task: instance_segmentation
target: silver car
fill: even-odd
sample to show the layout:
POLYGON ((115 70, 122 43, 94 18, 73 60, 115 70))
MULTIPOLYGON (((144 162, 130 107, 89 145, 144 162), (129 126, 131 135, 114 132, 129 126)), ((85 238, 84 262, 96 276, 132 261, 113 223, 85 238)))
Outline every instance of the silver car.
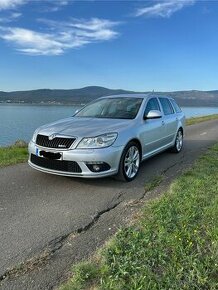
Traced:
POLYGON ((122 180, 131 181, 137 176, 141 162, 148 158, 169 148, 174 152, 178 153, 182 150, 184 132, 185 118, 184 114, 176 103, 172 98, 147 94, 131 94, 127 95, 118 95, 103 97, 92 102, 83 108, 72 117, 54 122, 50 124, 42 126, 35 131, 29 145, 29 165, 38 170, 48 173, 67 176, 93 178, 115 175, 122 180))

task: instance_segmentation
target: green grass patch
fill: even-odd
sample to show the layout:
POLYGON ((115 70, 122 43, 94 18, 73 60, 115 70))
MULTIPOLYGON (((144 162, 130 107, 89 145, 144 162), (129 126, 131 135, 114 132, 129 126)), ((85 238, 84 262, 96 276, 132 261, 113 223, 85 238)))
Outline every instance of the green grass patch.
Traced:
POLYGON ((89 262, 82 262, 76 266, 73 270, 74 274, 73 278, 67 283, 60 288, 62 290, 77 290, 82 289, 80 290, 91 289, 95 284, 95 283, 99 281, 100 277, 99 273, 100 273, 98 266, 89 262))
POLYGON ((62 290, 83 289, 122 289, 129 290, 172 289, 176 290, 185 289, 218 289, 218 174, 218 143, 205 155, 199 159, 193 168, 185 173, 171 184, 170 190, 158 199, 146 203, 138 220, 133 225, 119 231, 106 247, 100 253, 97 262, 95 260, 78 265, 73 270, 73 277, 67 284, 61 287, 62 290))
POLYGON ((21 141, 17 141, 14 145, 6 147, 0 147, 0 167, 11 165, 27 161, 28 158, 27 145, 25 142, 21 141))
POLYGON ((194 117, 187 119, 186 120, 186 125, 191 125, 199 123, 206 121, 218 119, 218 114, 212 114, 214 115, 210 115, 199 117, 194 117))

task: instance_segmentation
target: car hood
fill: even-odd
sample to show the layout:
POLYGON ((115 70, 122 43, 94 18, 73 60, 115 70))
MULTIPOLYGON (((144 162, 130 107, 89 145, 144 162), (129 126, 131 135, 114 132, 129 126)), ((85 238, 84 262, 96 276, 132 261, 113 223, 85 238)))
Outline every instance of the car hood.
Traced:
POLYGON ((37 133, 48 136, 55 134, 70 136, 79 137, 92 137, 100 135, 109 132, 120 132, 127 129, 133 122, 133 120, 113 119, 91 118, 72 117, 66 119, 60 120, 40 127, 37 133))

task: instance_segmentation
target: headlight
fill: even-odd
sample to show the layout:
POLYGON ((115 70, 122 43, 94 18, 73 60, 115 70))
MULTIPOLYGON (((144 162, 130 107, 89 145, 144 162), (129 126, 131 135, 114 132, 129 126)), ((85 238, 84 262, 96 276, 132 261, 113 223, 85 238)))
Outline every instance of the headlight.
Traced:
POLYGON ((32 140, 35 144, 38 133, 38 130, 39 129, 35 130, 34 134, 33 135, 32 140))
POLYGON ((115 141, 118 135, 117 133, 109 133, 101 135, 95 137, 91 137, 83 138, 78 145, 77 148, 81 148, 84 149, 86 148, 91 149, 108 147, 112 145, 115 141))

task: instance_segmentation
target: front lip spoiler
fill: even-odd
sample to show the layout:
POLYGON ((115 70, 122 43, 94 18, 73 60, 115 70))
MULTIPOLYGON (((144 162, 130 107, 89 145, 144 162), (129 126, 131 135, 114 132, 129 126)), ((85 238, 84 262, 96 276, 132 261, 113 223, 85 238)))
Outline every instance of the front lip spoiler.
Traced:
POLYGON ((117 174, 117 171, 113 170, 114 171, 110 171, 99 173, 95 173, 88 175, 80 173, 75 173, 63 172, 54 170, 46 169, 42 167, 40 167, 34 164, 29 160, 28 159, 28 164, 34 169, 38 170, 45 173, 48 173, 56 175, 65 176, 73 177, 88 178, 101 178, 111 176, 117 174))

